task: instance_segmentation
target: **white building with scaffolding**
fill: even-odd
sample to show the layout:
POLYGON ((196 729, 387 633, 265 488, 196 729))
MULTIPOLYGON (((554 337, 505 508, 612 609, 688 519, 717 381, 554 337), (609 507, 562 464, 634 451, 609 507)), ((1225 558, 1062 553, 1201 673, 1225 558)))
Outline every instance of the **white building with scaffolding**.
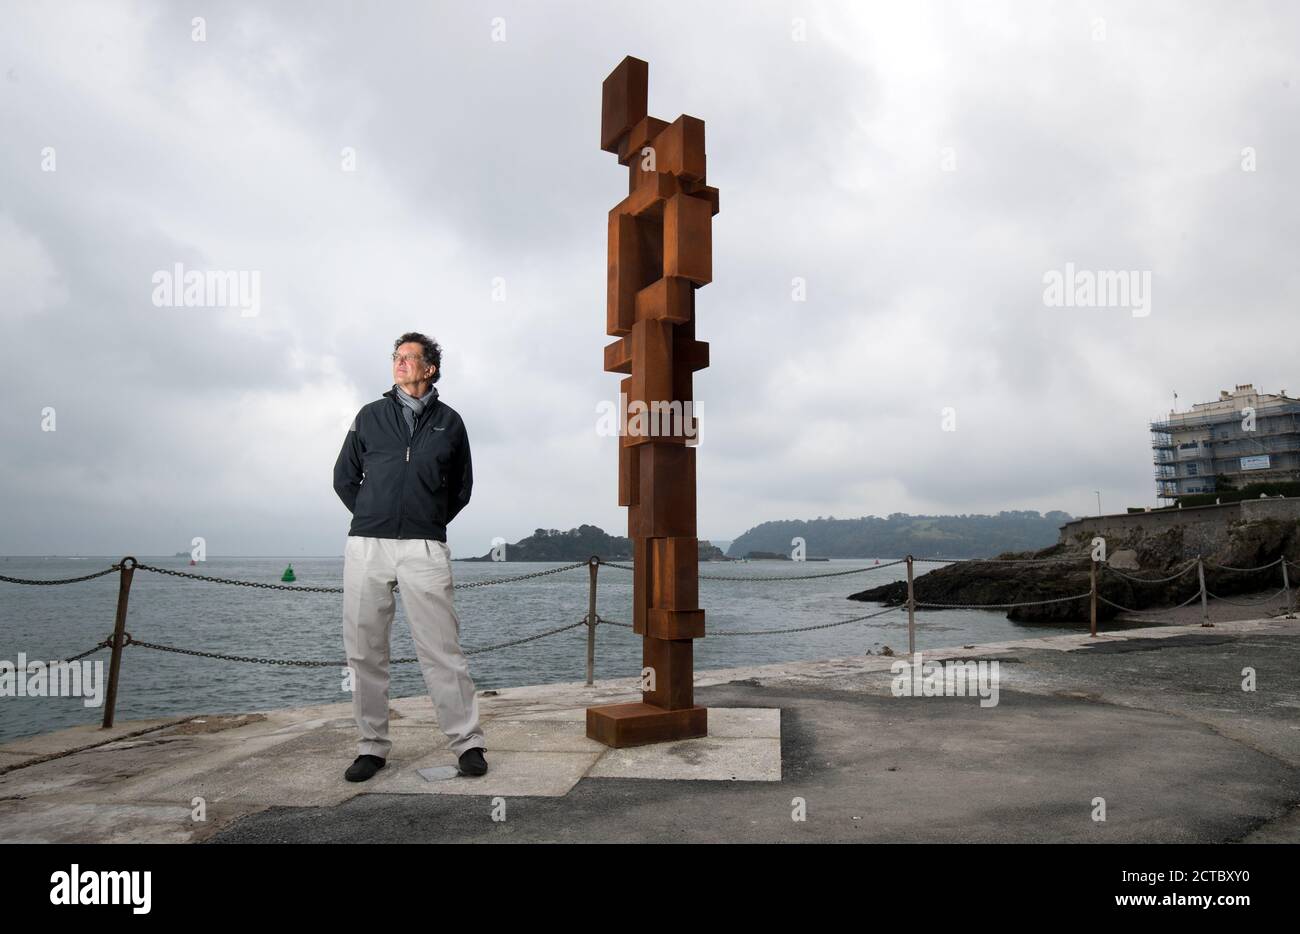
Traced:
POLYGON ((1300 480, 1300 399, 1288 397, 1285 390, 1277 394, 1258 393, 1251 384, 1237 385, 1232 392, 1222 391, 1217 401, 1194 404, 1189 412, 1171 411, 1167 418, 1150 422, 1158 498, 1171 499, 1188 494, 1217 492, 1216 475, 1230 481, 1236 490, 1253 483, 1300 480))

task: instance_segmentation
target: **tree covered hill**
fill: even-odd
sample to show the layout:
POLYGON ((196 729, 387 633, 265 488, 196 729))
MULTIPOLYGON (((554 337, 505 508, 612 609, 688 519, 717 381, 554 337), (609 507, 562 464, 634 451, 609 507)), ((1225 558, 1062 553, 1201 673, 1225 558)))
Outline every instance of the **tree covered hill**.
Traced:
POLYGON ((790 554, 794 537, 804 538, 807 557, 880 558, 912 554, 918 557, 988 557, 1010 551, 1025 551, 1048 547, 1059 540, 1059 527, 1073 518, 1063 511, 1051 511, 1044 515, 1032 510, 1018 510, 989 515, 970 514, 929 516, 894 513, 885 518, 871 516, 849 519, 822 517, 812 520, 780 520, 765 522, 747 531, 732 542, 727 551, 729 557, 741 557, 754 550, 790 554))
MULTIPOLYGON (((536 529, 532 535, 513 543, 506 543, 504 560, 519 561, 571 562, 584 560, 595 554, 607 560, 631 561, 632 557, 631 540, 626 537, 610 535, 598 527, 586 524, 564 531, 553 529, 536 529)), ((698 547, 700 560, 724 560, 723 552, 701 539, 698 547)), ((473 561, 493 561, 492 551, 481 556, 467 559, 473 561)))

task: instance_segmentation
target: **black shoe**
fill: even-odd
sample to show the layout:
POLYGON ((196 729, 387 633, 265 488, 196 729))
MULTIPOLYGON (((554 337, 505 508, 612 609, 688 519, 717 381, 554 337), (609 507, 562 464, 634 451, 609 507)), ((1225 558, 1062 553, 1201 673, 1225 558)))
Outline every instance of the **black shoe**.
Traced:
POLYGON ((384 767, 387 762, 384 758, 372 755, 364 754, 357 757, 345 773, 345 777, 348 781, 359 782, 368 780, 380 769, 384 767))
POLYGON ((470 776, 481 776, 489 770, 484 757, 482 747, 475 747, 468 750, 459 757, 458 764, 460 774, 470 776))

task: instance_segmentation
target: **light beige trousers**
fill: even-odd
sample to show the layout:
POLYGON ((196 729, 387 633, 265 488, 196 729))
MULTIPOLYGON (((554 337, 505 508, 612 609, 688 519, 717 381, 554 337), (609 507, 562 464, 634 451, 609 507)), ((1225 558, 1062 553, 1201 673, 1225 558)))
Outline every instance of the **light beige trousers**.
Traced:
POLYGON ((484 747, 475 687, 459 644, 459 619, 454 608, 450 548, 445 542, 429 539, 400 539, 348 536, 345 551, 343 627, 347 662, 353 672, 353 709, 360 736, 357 752, 387 758, 392 745, 388 737, 390 636, 395 610, 393 584, 399 586, 420 665, 440 728, 450 741, 450 750, 458 756, 473 747, 484 747))

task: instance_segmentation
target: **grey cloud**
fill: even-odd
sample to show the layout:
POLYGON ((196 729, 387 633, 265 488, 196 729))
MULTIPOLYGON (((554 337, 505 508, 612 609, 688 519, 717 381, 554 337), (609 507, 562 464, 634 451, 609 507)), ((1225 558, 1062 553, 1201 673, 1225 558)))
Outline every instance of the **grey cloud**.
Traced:
POLYGON ((947 6, 811 4, 808 44, 790 42, 790 9, 766 5, 390 4, 373 10, 335 4, 220 4, 207 11, 209 42, 188 42, 190 12, 145 3, 97 6, 72 23, 39 6, 16 7, 0 44, 0 227, 40 246, 0 258, 0 281, 21 283, 4 310, 0 471, 12 505, 0 552, 146 550, 173 552, 201 527, 246 553, 335 552, 347 518, 326 480, 348 415, 390 384, 385 357, 396 334, 413 327, 436 335, 447 351, 440 394, 464 415, 475 445, 476 499, 451 532, 457 553, 483 552, 491 538, 592 521, 618 531, 614 440, 595 437, 596 402, 617 396, 618 377, 603 372, 605 213, 626 191, 626 170, 597 148, 600 81, 625 53, 651 61, 650 112, 666 119, 690 112, 708 123, 710 181, 722 190, 714 231, 715 281, 697 294, 698 337, 712 344, 712 367, 695 375, 706 423, 700 480, 700 536, 732 537, 767 517, 1092 508, 1094 488, 1113 506, 1154 502, 1145 424, 1171 400, 1204 401, 1235 381, 1300 391, 1289 341, 1269 337, 1292 321, 1300 271, 1293 259, 1300 194, 1288 154, 1295 149, 1294 12, 1280 3, 1240 9, 1230 21, 1168 3, 1110 14, 1106 44, 1087 40, 1091 7, 1015 4, 984 18, 947 6), (1041 275, 1070 261, 1087 268, 1152 269, 1154 314, 1137 320, 1125 310, 1045 308, 1041 275), (178 261, 195 268, 262 270, 264 313, 253 320, 232 309, 154 308, 148 277, 178 261), (87 350, 84 369, 50 363, 68 345, 87 350), (42 406, 58 407, 57 439, 36 431, 42 406), (58 147, 58 173, 38 171, 42 146, 58 147), (957 149, 957 172, 938 171, 939 147, 957 149), (1241 173, 1238 152, 1257 146, 1259 171, 1241 173), (938 430, 943 405, 958 409, 958 432, 938 430), (508 42, 490 42, 490 18, 506 17, 508 42), (342 147, 356 147, 358 172, 339 170, 342 147), (808 302, 790 301, 793 276, 807 279, 808 302), (508 301, 491 301, 492 277, 506 278, 508 301))

